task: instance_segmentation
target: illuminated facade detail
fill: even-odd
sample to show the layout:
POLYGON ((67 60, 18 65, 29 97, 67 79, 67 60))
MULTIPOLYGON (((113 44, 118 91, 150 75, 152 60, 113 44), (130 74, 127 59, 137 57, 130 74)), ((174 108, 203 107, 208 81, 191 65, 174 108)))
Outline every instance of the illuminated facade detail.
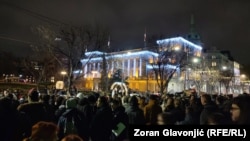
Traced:
POLYGON ((123 59, 122 61, 122 70, 126 69, 125 68, 125 63, 123 59))
POLYGON ((130 76, 130 59, 128 59, 127 62, 127 76, 130 76))
POLYGON ((133 76, 136 76, 136 68, 137 70, 136 62, 136 58, 132 59, 134 60, 133 65, 133 76))
POLYGON ((140 57, 140 60, 139 73, 140 78, 142 75, 142 59, 140 57))
POLYGON ((191 42, 187 40, 182 37, 174 37, 176 38, 172 38, 161 40, 157 40, 157 44, 162 45, 171 43, 170 44, 170 46, 174 47, 176 46, 180 46, 178 45, 183 46, 185 47, 186 46, 198 49, 198 50, 202 50, 202 47, 191 42))

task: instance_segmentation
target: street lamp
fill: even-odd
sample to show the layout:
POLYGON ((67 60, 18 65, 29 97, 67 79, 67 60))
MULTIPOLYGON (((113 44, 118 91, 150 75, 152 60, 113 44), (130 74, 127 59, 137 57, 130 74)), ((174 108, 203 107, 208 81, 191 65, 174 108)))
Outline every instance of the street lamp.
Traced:
POLYGON ((227 67, 226 66, 222 66, 222 70, 227 70, 227 67))
POLYGON ((245 73, 244 75, 243 73, 241 76, 242 79, 245 79, 246 77, 245 73))
MULTIPOLYGON (((223 76, 220 74, 219 88, 219 93, 221 96, 222 90, 222 83, 221 85, 222 82, 225 78, 225 76, 223 76)), ((227 66, 222 66, 222 73, 224 74, 223 70, 224 71, 228 70, 227 69, 227 66)))
POLYGON ((198 63, 199 59, 198 58, 194 58, 193 61, 193 63, 198 63))
POLYGON ((188 73, 189 70, 188 65, 189 61, 188 54, 190 53, 189 50, 186 49, 186 46, 184 50, 181 50, 182 47, 179 45, 175 45, 177 46, 173 46, 172 50, 176 52, 184 51, 182 52, 185 53, 186 53, 186 59, 185 70, 183 82, 183 89, 186 90, 187 86, 187 82, 188 84, 187 79, 188 75, 189 71, 188 73))
POLYGON ((199 72, 201 69, 200 58, 196 57, 195 56, 192 60, 192 65, 193 69, 192 73, 194 77, 193 78, 195 88, 197 89, 198 95, 200 94, 201 84, 201 80, 202 82, 201 77, 201 73, 199 72))
POLYGON ((175 51, 179 51, 180 50, 180 46, 175 46, 174 49, 175 51))
POLYGON ((63 76, 63 82, 64 80, 64 76, 68 73, 65 71, 61 71, 61 75, 63 76))
POLYGON ((240 82, 241 86, 242 93, 249 91, 248 90, 247 88, 246 90, 246 85, 248 81, 246 81, 247 78, 245 74, 241 74, 240 77, 241 84, 240 82))

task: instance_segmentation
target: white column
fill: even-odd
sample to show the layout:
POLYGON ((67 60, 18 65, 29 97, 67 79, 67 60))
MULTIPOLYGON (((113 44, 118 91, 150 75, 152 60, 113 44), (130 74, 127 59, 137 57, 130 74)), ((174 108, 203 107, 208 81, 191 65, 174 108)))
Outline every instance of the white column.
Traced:
POLYGON ((88 64, 85 64, 84 73, 84 77, 86 77, 87 76, 88 64))
POLYGON ((112 61, 112 73, 114 73, 114 61, 112 61))
POLYGON ((107 70, 109 74, 110 67, 109 63, 107 63, 107 70))
POLYGON ((88 74, 88 76, 92 76, 92 72, 91 74, 92 68, 92 64, 93 63, 89 64, 89 71, 87 71, 91 73, 88 74), (89 75, 89 74, 90 74, 91 75, 89 75))
POLYGON ((100 62, 96 64, 98 65, 97 68, 98 76, 99 78, 101 74, 100 73, 100 62))
POLYGON ((128 66, 127 66, 128 78, 130 75, 130 59, 128 59, 128 64, 127 62, 128 66))
POLYGON ((133 69, 133 76, 136 76, 136 58, 134 58, 133 69))
POLYGON ((93 69, 91 70, 95 71, 96 69, 96 63, 93 63, 93 69))
POLYGON ((125 73, 124 70, 125 72, 124 66, 125 68, 125 64, 123 59, 122 61, 122 68, 123 74, 125 73))
POLYGON ((142 59, 140 57, 139 68, 139 76, 142 76, 142 59))
POLYGON ((100 72, 100 63, 98 63, 98 66, 97 71, 100 72))

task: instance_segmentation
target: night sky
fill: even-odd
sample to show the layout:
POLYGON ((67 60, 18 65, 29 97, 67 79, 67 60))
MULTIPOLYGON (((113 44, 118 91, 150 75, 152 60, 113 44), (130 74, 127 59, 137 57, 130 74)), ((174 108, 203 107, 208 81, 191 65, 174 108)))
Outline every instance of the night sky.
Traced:
POLYGON ((190 15, 194 15, 196 30, 200 35, 205 48, 215 47, 222 50, 230 50, 235 60, 242 64, 250 64, 250 13, 249 9, 250 5, 250 0, 220 0, 0 0, 0 50, 26 55, 29 50, 29 45, 35 40, 30 28, 33 26, 51 23, 65 23, 75 25, 83 25, 86 23, 101 23, 111 29, 111 48, 125 48, 129 49, 136 48, 140 48, 144 45, 143 41, 143 37, 146 26, 147 36, 163 34, 167 37, 185 36, 189 31, 190 15))

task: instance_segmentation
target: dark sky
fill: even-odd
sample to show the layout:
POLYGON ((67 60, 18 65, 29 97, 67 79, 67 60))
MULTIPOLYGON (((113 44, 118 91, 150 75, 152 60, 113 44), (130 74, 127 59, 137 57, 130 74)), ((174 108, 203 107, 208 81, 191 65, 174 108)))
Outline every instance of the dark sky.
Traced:
POLYGON ((158 34, 163 34, 167 37, 174 37, 178 35, 184 35, 189 32, 190 14, 194 15, 196 30, 200 35, 205 48, 215 47, 224 50, 230 50, 233 56, 239 63, 246 64, 250 64, 250 9, 250 0, 163 0, 0 0, 0 50, 17 52, 22 54, 29 49, 29 44, 34 41, 34 36, 30 29, 33 26, 50 23, 56 21, 77 25, 82 25, 85 23, 101 23, 111 29, 111 46, 114 48, 138 48, 143 46, 143 35, 146 27, 147 31, 147 35, 158 34))

